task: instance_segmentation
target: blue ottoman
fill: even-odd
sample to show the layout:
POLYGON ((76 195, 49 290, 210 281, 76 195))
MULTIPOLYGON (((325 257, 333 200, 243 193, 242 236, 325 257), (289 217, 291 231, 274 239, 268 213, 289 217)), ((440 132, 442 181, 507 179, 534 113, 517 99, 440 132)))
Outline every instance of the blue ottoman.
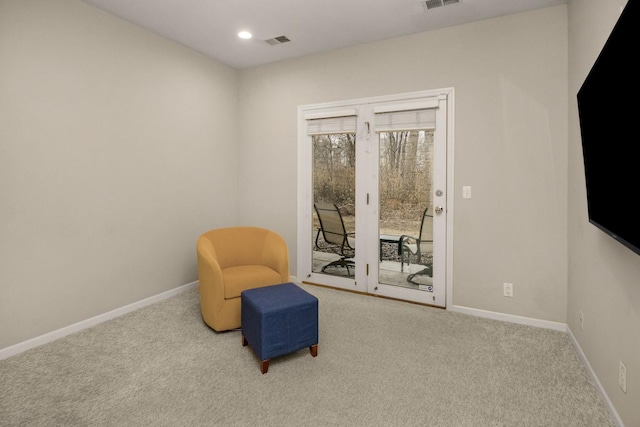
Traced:
POLYGON ((261 370, 262 374, 267 373, 270 359, 309 347, 312 356, 316 358, 318 347, 318 299, 293 283, 285 283, 246 290, 241 293, 241 316, 242 342, 243 346, 249 345, 261 362, 261 370))

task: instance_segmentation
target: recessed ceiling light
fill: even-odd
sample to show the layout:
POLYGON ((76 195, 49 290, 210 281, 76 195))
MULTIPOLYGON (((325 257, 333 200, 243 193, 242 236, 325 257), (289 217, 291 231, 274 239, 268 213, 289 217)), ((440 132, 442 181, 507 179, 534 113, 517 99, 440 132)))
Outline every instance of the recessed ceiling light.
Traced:
POLYGON ((240 31, 237 36, 243 39, 248 39, 252 38, 252 34, 250 32, 246 31, 240 31))

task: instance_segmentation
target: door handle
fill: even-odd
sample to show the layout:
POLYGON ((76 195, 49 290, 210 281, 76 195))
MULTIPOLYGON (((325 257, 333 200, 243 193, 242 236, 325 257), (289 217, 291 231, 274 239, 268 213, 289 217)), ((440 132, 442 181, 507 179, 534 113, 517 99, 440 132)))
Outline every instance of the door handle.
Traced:
POLYGON ((438 206, 436 207, 435 208, 435 213, 437 214, 441 214, 443 211, 444 210, 443 207, 439 206, 438 206))

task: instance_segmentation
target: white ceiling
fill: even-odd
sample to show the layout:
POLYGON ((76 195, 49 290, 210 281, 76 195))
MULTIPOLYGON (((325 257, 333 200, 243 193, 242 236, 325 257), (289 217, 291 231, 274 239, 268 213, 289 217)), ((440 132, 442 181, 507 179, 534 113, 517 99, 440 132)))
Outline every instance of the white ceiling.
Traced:
POLYGON ((205 54, 231 67, 240 69, 319 52, 415 33, 447 27, 484 19, 567 3, 568 0, 460 0, 459 3, 428 9, 418 0, 83 0, 88 3, 205 54), (265 40, 284 35, 292 41, 283 44, 269 45, 265 40), (236 34, 242 30, 252 31, 254 37, 250 40, 239 39, 236 34))

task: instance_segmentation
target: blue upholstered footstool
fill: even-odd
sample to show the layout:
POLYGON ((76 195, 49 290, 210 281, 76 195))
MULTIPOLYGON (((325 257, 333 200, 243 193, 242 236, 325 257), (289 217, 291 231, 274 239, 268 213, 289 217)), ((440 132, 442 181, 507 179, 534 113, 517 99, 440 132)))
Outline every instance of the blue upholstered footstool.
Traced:
POLYGON ((261 362, 261 371, 264 375, 268 370, 270 359, 309 347, 312 356, 316 358, 318 349, 318 299, 293 283, 284 283, 276 285, 245 290, 241 294, 241 314, 242 344, 251 348, 261 362))

